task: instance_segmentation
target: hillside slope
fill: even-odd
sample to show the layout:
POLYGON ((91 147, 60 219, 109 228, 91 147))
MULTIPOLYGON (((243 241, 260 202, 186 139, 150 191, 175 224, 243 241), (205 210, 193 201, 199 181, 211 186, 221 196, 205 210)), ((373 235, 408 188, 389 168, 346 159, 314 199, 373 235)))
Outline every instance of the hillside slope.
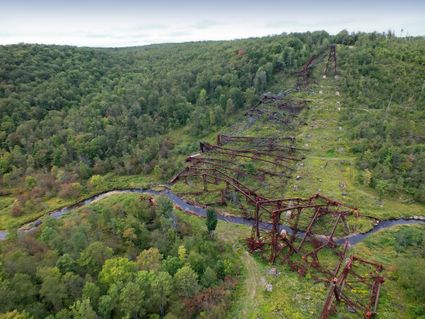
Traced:
POLYGON ((35 218, 35 214, 82 197, 109 186, 108 181, 124 180, 122 186, 131 183, 117 176, 151 175, 157 180, 166 180, 181 167, 176 158, 196 149, 195 140, 231 123, 233 116, 254 104, 267 87, 275 81, 275 73, 291 75, 313 51, 327 45, 330 36, 324 31, 235 41, 161 45, 123 49, 94 49, 57 46, 19 45, 0 47, 0 166, 2 194, 12 193, 11 197, 1 199, 2 224, 7 227, 35 218), (113 178, 101 178, 106 174, 113 175, 113 178))

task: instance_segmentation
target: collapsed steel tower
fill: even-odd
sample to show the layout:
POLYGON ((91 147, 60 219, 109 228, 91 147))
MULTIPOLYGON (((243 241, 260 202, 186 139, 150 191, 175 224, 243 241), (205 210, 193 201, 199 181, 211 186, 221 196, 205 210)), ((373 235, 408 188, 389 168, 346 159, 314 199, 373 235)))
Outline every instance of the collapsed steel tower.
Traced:
MULTIPOLYGON (((172 184, 183 180, 187 185, 189 179, 199 179, 203 189, 184 193, 195 195, 216 192, 220 194, 220 201, 206 205, 227 205, 229 193, 238 193, 245 201, 245 205, 241 202, 239 207, 241 215, 252 222, 251 236, 246 239, 248 249, 253 253, 260 254, 271 263, 284 263, 304 277, 310 270, 317 280, 326 282, 329 288, 320 317, 326 319, 337 310, 338 305, 342 303, 351 311, 367 319, 372 318, 377 312, 381 285, 384 281, 382 265, 348 253, 349 243, 343 238, 356 231, 350 223, 360 217, 359 211, 355 208, 319 194, 306 198, 270 198, 263 193, 261 188, 254 190, 241 181, 248 176, 263 181, 266 177, 284 179, 290 177, 293 165, 304 158, 304 149, 295 147, 295 138, 290 136, 268 137, 234 136, 218 134, 215 144, 200 142, 200 152, 187 157, 185 168, 171 179, 172 184), (332 252, 336 262, 331 265, 321 260, 321 254, 332 252), (358 288, 370 293, 360 298, 354 293, 358 288), (258 164, 254 171, 246 167, 246 160, 258 164), (243 164, 237 164, 236 159, 241 160, 243 164)), ((247 112, 245 116, 255 116, 267 114, 268 119, 276 120, 273 112, 258 109, 258 105, 274 103, 275 107, 284 109, 294 116, 306 105, 292 106, 282 100, 288 92, 275 95, 269 93, 263 95, 259 103, 247 112)), ((311 56, 298 73, 299 78, 298 87, 307 85, 313 68, 321 54, 311 56)), ((337 70, 336 57, 336 44, 331 44, 325 70, 326 76, 331 66, 335 75, 337 70)))

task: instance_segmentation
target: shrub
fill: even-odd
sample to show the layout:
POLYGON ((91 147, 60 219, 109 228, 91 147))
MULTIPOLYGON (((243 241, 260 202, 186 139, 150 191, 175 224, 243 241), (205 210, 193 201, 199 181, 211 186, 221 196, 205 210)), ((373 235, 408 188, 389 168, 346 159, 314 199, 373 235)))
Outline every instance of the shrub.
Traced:
POLYGON ((14 217, 18 217, 22 215, 23 215, 24 211, 20 203, 18 201, 14 203, 12 207, 11 214, 14 217))

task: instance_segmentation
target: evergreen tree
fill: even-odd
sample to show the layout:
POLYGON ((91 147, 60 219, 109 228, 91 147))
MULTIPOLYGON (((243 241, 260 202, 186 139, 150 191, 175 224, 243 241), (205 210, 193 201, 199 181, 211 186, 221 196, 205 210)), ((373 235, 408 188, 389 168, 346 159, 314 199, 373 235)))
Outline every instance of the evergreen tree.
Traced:
POLYGON ((210 208, 208 209, 207 210, 207 216, 206 223, 209 234, 212 235, 217 225, 217 214, 215 210, 210 208))

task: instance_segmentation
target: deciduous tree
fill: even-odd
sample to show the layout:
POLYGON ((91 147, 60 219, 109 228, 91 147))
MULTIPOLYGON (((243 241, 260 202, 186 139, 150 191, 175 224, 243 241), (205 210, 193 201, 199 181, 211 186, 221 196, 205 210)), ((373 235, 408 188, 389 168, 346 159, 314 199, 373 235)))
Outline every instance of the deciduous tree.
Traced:
POLYGON ((174 277, 174 284, 176 288, 179 295, 185 297, 191 297, 199 291, 198 278, 197 274, 192 270, 190 266, 186 265, 178 270, 174 277))

